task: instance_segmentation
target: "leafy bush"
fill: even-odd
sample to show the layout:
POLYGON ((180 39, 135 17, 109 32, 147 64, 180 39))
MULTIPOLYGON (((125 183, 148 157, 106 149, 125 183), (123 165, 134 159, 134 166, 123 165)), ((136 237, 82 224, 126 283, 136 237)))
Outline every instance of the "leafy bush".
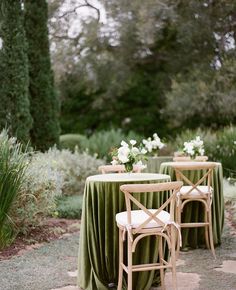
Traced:
POLYGON ((127 140, 134 139, 138 141, 139 141, 143 140, 141 136, 132 131, 130 131, 127 135, 123 133, 121 129, 112 129, 108 131, 100 131, 95 133, 89 137, 90 138, 85 139, 81 142, 82 148, 91 154, 96 154, 99 158, 103 158, 107 160, 111 159, 109 153, 113 147, 115 147, 119 146, 122 140, 127 140))
POLYGON ((59 198, 58 198, 57 202, 56 213, 58 217, 64 218, 79 219, 81 218, 82 210, 83 195, 78 195, 74 196, 66 196, 59 198))
POLYGON ((56 209, 56 199, 64 195, 82 194, 83 192, 85 180, 88 176, 97 173, 97 168, 104 162, 84 153, 72 152, 68 150, 58 150, 57 148, 53 148, 44 153, 39 152, 33 153, 29 161, 28 167, 26 171, 26 179, 21 193, 16 200, 12 213, 12 217, 20 230, 24 232, 31 226, 35 226, 41 223, 42 219, 49 215, 54 213, 56 209))
POLYGON ((78 134, 65 134, 60 136, 60 147, 64 149, 71 149, 69 150, 74 151, 75 147, 78 147, 80 149, 82 145, 81 144, 82 142, 85 143, 87 138, 86 136, 78 134))
POLYGON ((10 217, 10 211, 15 200, 19 194, 23 184, 25 176, 25 172, 27 164, 27 157, 25 153, 22 148, 21 144, 17 142, 15 138, 9 138, 6 130, 3 130, 0 135, 0 249, 5 246, 10 242, 13 237, 15 224, 10 217))
POLYGON ((62 195, 62 188, 64 184, 65 180, 65 176, 63 171, 59 170, 56 161, 51 158, 51 154, 47 152, 48 153, 34 153, 30 158, 27 170, 26 171, 26 178, 21 193, 18 197, 14 205, 11 215, 12 218, 16 224, 20 232, 25 232, 32 226, 36 226, 40 224, 43 218, 47 216, 53 211, 55 210, 55 198, 62 195))
POLYGON ((216 132, 211 141, 207 143, 206 149, 209 153, 209 157, 214 160, 222 162, 224 169, 224 173, 226 176, 233 175, 236 177, 236 127, 230 126, 216 132))
POLYGON ((184 142, 189 140, 199 135, 204 141, 205 151, 210 160, 214 161, 218 161, 222 163, 224 170, 224 175, 227 176, 232 175, 236 176, 236 144, 234 143, 236 140, 236 127, 231 126, 214 132, 210 130, 204 130, 200 129, 196 130, 188 130, 184 131, 176 137, 176 139, 170 142, 172 147, 178 150, 182 147, 184 142))
MULTIPOLYGON (((175 151, 181 151, 183 147, 184 143, 184 142, 189 141, 193 139, 195 139, 196 136, 200 136, 204 141, 204 145, 207 146, 209 142, 210 143, 214 142, 215 138, 213 133, 209 130, 203 130, 199 128, 200 129, 194 130, 189 130, 189 129, 182 132, 178 135, 176 137, 174 140, 171 140, 171 146, 174 150, 175 151)), ((206 153, 208 153, 207 151, 206 153)))

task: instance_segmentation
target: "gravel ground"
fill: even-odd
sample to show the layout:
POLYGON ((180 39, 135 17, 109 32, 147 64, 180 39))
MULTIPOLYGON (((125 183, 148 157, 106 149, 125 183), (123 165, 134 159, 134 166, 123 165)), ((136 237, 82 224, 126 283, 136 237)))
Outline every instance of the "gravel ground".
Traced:
POLYGON ((66 235, 64 238, 46 244, 37 249, 30 250, 21 256, 12 258, 9 260, 0 261, 0 290, 44 290, 59 287, 70 284, 75 281, 68 275, 67 271, 75 270, 77 263, 77 256, 79 243, 79 235, 77 234, 66 235))
MULTIPOLYGON (((34 290, 65 289, 76 290, 76 273, 79 233, 74 234, 68 234, 61 239, 43 245, 37 249, 33 249, 25 253, 21 256, 11 258, 10 260, 5 260, 0 262, 0 290, 34 290)), ((222 246, 216 249, 217 260, 214 260, 210 251, 202 249, 181 253, 180 258, 179 265, 177 269, 178 273, 179 286, 179 290, 185 289, 186 290, 236 290, 236 233, 227 221, 222 241, 222 246), (231 263, 229 269, 221 268, 224 260, 226 263, 231 263), (230 271, 235 273, 227 273, 230 271)), ((167 290, 171 289, 171 280, 167 273, 167 290)))

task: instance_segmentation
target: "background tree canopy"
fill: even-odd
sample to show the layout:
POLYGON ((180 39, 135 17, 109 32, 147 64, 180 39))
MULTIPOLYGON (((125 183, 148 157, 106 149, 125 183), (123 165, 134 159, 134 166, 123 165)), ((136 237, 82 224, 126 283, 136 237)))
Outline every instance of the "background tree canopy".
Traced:
POLYGON ((236 2, 232 0, 214 1, 215 0, 196 1, 146 0, 148 1, 102 0, 92 1, 50 0, 50 16, 49 23, 52 54, 57 83, 60 93, 62 102, 61 123, 63 132, 91 133, 98 129, 105 129, 111 127, 118 127, 127 131, 132 129, 147 136, 155 130, 162 135, 174 132, 186 127, 193 128, 198 126, 215 128, 235 122, 236 108, 235 93, 235 60, 236 2))

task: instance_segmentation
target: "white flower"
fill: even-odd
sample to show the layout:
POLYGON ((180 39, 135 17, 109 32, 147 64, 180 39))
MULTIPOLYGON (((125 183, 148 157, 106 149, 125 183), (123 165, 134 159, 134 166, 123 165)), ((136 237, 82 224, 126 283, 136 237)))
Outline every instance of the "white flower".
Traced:
POLYGON ((114 159, 111 161, 112 166, 113 165, 117 165, 118 163, 118 161, 114 159))
POLYGON ((154 132, 153 137, 154 139, 159 138, 156 132, 155 134, 154 132))
POLYGON ((149 153, 153 151, 154 150, 162 149, 165 145, 165 144, 161 142, 161 140, 157 134, 158 133, 154 133, 153 136, 154 139, 152 140, 150 136, 148 139, 145 139, 142 141, 145 146, 146 149, 149 153))
POLYGON ((144 147, 141 151, 141 154, 146 154, 147 152, 147 151, 144 147))
POLYGON ((235 144, 233 145, 236 145, 236 141, 232 142, 235 144))
POLYGON ((137 141, 132 139, 127 144, 126 142, 122 140, 121 145, 122 146, 112 152, 113 158, 117 161, 113 161, 110 163, 115 164, 124 164, 129 163, 130 165, 134 165, 137 161, 142 159, 143 156, 142 155, 146 153, 146 149, 142 151, 140 150, 142 149, 137 146, 134 145, 137 144, 137 141))
POLYGON ((138 166, 142 169, 146 168, 147 166, 143 164, 141 160, 139 161, 134 165, 138 166))
POLYGON ((129 150, 128 146, 123 146, 119 148, 118 151, 118 157, 119 161, 121 161, 123 163, 127 163, 129 160, 128 156, 130 152, 130 148, 129 150))
POLYGON ((203 156, 205 152, 206 151, 202 148, 200 148, 199 151, 200 155, 203 156))
POLYGON ((137 142, 136 140, 130 140, 130 144, 134 146, 137 142))
POLYGON ((129 146, 127 142, 126 144, 126 142, 122 140, 121 145, 121 146, 126 147, 128 147, 129 146))
POLYGON ((188 142, 184 142, 184 147, 183 151, 187 153, 188 155, 193 156, 198 154, 203 155, 204 155, 205 152, 204 147, 203 141, 201 140, 200 136, 196 136, 196 138, 195 139, 188 142))
POLYGON ((121 163, 125 163, 129 162, 129 160, 128 156, 122 155, 118 155, 119 160, 121 163))
POLYGON ((152 152, 153 146, 152 147, 152 143, 153 142, 149 141, 145 144, 145 146, 148 152, 152 152))
POLYGON ((135 156, 139 154, 140 154, 140 152, 138 148, 137 147, 133 147, 131 150, 131 151, 135 156))

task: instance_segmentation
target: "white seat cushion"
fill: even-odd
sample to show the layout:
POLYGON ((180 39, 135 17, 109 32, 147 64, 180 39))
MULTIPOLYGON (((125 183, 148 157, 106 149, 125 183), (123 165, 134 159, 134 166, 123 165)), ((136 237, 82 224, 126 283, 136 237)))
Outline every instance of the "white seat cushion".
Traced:
MULTIPOLYGON (((132 228, 136 228, 148 219, 149 216, 142 210, 132 210, 131 213, 131 218, 132 228)), ((128 225, 127 218, 127 212, 125 211, 126 212, 121 212, 117 214, 116 215, 116 221, 119 225, 124 226, 124 227, 128 225)), ((170 214, 166 211, 162 210, 157 216, 157 218, 161 220, 164 223, 168 223, 166 222, 170 221, 170 214)), ((143 228, 149 228, 162 227, 162 225, 158 223, 154 220, 152 220, 143 228)), ((155 209, 149 209, 149 212, 154 213, 158 210, 155 209)))
MULTIPOLYGON (((210 193, 213 192, 213 188, 211 187, 210 186, 210 191, 209 193, 208 186, 197 186, 202 193, 205 194, 205 195, 210 193)), ((180 194, 182 194, 183 195, 188 193, 188 191, 193 187, 191 186, 182 186, 180 190, 180 194)), ((202 195, 197 189, 193 189, 189 194, 190 195, 202 195)))

